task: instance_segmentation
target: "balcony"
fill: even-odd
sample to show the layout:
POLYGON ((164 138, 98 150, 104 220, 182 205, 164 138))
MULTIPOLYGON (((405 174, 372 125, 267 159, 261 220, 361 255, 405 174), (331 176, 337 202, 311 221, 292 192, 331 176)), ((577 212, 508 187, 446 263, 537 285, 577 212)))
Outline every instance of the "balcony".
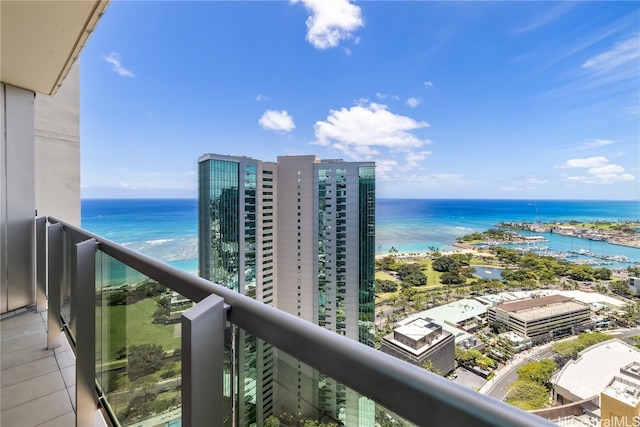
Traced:
POLYGON ((349 400, 371 409, 371 426, 376 418, 378 425, 481 426, 552 426, 548 421, 492 399, 337 334, 53 218, 36 219, 38 311, 2 319, 2 425, 71 425, 73 417, 77 426, 112 425, 156 426, 249 425, 248 419, 257 419, 260 426, 269 415, 340 421, 350 426, 349 400), (287 401, 294 401, 300 383, 316 387, 317 402, 306 402, 299 414, 287 401), (336 414, 327 414, 314 405, 334 392, 348 408, 336 414), (269 381, 275 370, 279 373, 277 400, 269 381), (24 375, 24 384, 8 374, 24 375), (274 400, 272 407, 263 403, 274 400), (290 377, 298 381, 281 381, 290 377), (48 298, 48 311, 43 310, 48 298))

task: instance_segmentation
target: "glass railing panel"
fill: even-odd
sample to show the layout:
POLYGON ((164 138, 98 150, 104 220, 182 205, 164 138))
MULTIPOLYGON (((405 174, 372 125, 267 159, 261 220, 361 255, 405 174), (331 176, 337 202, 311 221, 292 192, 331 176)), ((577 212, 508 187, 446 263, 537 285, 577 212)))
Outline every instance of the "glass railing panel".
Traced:
POLYGON ((376 403, 375 414, 375 427, 413 427, 418 426, 406 420, 400 416, 380 405, 376 403))
POLYGON ((87 239, 83 237, 67 231, 63 233, 62 245, 63 257, 61 288, 60 291, 61 300, 60 313, 64 323, 67 327, 68 333, 75 342, 76 328, 76 309, 73 295, 75 295, 75 277, 76 273, 75 269, 76 261, 76 244, 87 239))
POLYGON ((382 407, 372 400, 311 367, 286 353, 238 328, 236 335, 235 356, 236 375, 234 379, 235 391, 237 425, 250 426, 319 426, 323 427, 342 426, 370 426, 379 425, 391 427, 410 427, 414 425, 382 407))
POLYGON ((181 313, 194 304, 188 299, 102 252, 98 251, 96 255, 96 373, 98 386, 106 399, 105 406, 121 426, 179 426, 181 414, 181 313))

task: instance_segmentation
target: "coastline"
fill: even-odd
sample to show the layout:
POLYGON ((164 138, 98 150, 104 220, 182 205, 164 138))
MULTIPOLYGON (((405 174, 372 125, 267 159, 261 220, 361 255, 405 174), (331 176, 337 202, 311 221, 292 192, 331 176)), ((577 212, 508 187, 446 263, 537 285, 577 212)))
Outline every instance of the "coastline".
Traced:
MULTIPOLYGON (((433 254, 433 251, 412 251, 408 252, 400 252, 380 254, 375 255, 375 259, 378 260, 388 256, 392 256, 399 260, 408 259, 413 259, 417 258, 422 259, 429 257, 433 254)), ((474 255, 493 256, 492 254, 486 253, 475 248, 470 245, 467 247, 462 244, 458 244, 458 242, 454 242, 451 246, 460 247, 460 250, 436 251, 444 256, 446 255, 470 253, 474 255)))
POLYGON ((548 233, 594 241, 603 241, 610 244, 640 249, 640 233, 634 230, 638 225, 632 221, 629 225, 622 223, 618 225, 619 230, 607 229, 601 229, 593 227, 585 227, 585 223, 578 225, 546 223, 537 224, 522 222, 499 222, 499 227, 532 232, 537 233, 548 233))
MULTIPOLYGON (((545 250, 541 254, 565 259, 571 263, 576 264, 589 264, 596 267, 605 267, 615 271, 627 267, 623 265, 638 265, 638 260, 625 260, 612 267, 608 259, 586 251, 575 259, 569 259, 560 252, 548 251, 545 246, 541 248, 545 250), (593 256, 593 260, 588 258, 593 256)), ((442 255, 462 254, 469 253, 478 258, 490 258, 495 256, 484 247, 478 247, 471 243, 461 242, 454 242, 451 246, 455 247, 455 250, 441 251, 436 251, 442 255)), ((432 249, 421 251, 401 251, 393 253, 377 254, 374 259, 378 260, 388 256, 393 256, 398 260, 422 260, 433 256, 434 251, 432 249)), ((512 241, 507 241, 499 242, 497 241, 492 244, 496 246, 519 244, 512 241)), ((526 248, 525 252, 530 246, 535 254, 537 246, 533 245, 532 246, 530 241, 526 244, 519 243, 526 248)), ((575 251, 577 254, 581 251, 575 251)), ((480 265, 473 265, 477 267, 480 265)))

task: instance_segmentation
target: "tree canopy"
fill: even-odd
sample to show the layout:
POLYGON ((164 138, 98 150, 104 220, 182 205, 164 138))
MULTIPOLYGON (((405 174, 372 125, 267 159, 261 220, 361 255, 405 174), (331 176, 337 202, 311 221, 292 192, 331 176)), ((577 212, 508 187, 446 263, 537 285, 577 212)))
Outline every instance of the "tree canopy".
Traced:
POLYGON ((606 334, 598 332, 592 332, 590 333, 581 333, 577 338, 570 340, 557 342, 553 344, 552 349, 554 352, 560 356, 567 357, 574 357, 581 351, 597 343, 611 339, 613 338, 606 334))
POLYGON ((127 374, 130 381, 134 381, 142 377, 153 373, 159 370, 162 366, 164 362, 165 353, 160 345, 152 344, 142 344, 138 345, 133 345, 129 347, 127 374))
POLYGON ((397 270, 398 276, 405 286, 422 286, 427 284, 427 278, 422 270, 422 266, 417 263, 403 263, 397 270))
POLYGON ((442 272, 457 272, 462 265, 457 259, 451 256, 445 255, 437 258, 433 261, 432 267, 435 271, 442 272))
POLYGON ((543 359, 543 360, 531 362, 523 365, 517 371, 519 378, 528 381, 533 381, 550 389, 550 384, 549 382, 552 374, 557 368, 557 363, 550 359, 543 359))
POLYGON ((549 405, 549 392, 546 387, 536 382, 523 380, 519 380, 515 381, 507 397, 507 402, 512 405, 524 410, 531 410, 544 408, 549 405))

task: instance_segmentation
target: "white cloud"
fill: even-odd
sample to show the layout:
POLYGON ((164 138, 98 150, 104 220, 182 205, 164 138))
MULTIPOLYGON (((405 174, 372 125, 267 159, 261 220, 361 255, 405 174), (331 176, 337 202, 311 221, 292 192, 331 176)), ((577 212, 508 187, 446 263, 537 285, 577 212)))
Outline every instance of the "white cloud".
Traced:
POLYGON ((260 94, 258 94, 255 99, 257 101, 268 101, 272 99, 268 97, 260 94))
POLYGON ((409 97, 406 102, 412 108, 416 108, 422 101, 422 99, 414 97, 409 97))
POLYGON ((614 164, 609 164, 604 166, 590 168, 588 171, 589 174, 598 175, 604 175, 617 174, 624 173, 624 168, 618 165, 614 164))
POLYGON ((541 184, 546 184, 550 182, 546 179, 543 179, 539 178, 536 176, 530 176, 524 181, 528 184, 532 184, 536 185, 541 184))
MULTIPOLYGON (((306 19, 307 33, 306 40, 318 49, 323 49, 332 48, 338 46, 341 41, 353 38, 352 33, 364 25, 360 7, 350 3, 349 0, 291 0, 291 3, 302 3, 311 15, 306 19)), ((359 42, 358 38, 355 42, 359 42)))
POLYGON ((591 184, 611 184, 623 181, 631 181, 636 179, 634 175, 627 173, 623 167, 619 165, 610 163, 608 159, 604 157, 592 157, 584 159, 573 159, 568 161, 563 165, 555 168, 582 168, 587 169, 587 175, 575 175, 561 174, 562 179, 568 182, 575 182, 591 184))
POLYGON ((120 54, 113 52, 107 56, 103 56, 104 60, 109 63, 113 66, 113 70, 120 75, 126 77, 134 77, 134 74, 129 70, 125 68, 121 65, 120 58, 120 54))
POLYGON ((498 188, 500 191, 507 192, 517 192, 529 190, 533 190, 537 187, 535 186, 547 184, 550 182, 546 179, 540 178, 533 174, 532 174, 527 177, 514 179, 513 181, 508 184, 498 188))
POLYGON ((406 154, 407 167, 411 167, 411 168, 419 166, 419 162, 427 158, 431 153, 430 151, 423 151, 421 152, 410 152, 406 154))
POLYGON ((575 4, 568 2, 566 3, 561 3, 557 6, 550 9, 548 11, 545 15, 539 17, 535 17, 533 21, 524 26, 509 32, 513 34, 518 34, 527 33, 535 30, 555 21, 561 17, 575 7, 575 4))
POLYGON ((135 186, 134 186, 124 182, 120 182, 120 188, 122 188, 132 190, 137 190, 140 188, 135 186))
POLYGON ((506 187, 502 187, 498 188, 502 191, 507 192, 513 192, 520 191, 524 190, 520 187, 514 186, 504 186, 506 187))
POLYGON ((390 175, 399 166, 397 160, 383 159, 381 160, 376 160, 376 177, 386 177, 390 175))
POLYGON ((409 157, 417 155, 411 151, 420 148, 431 141, 419 138, 411 132, 429 126, 428 123, 390 112, 385 105, 374 103, 365 102, 350 108, 343 108, 339 110, 332 110, 326 120, 316 122, 315 127, 316 145, 329 146, 355 159, 371 159, 380 153, 378 149, 387 148, 394 152, 405 152, 409 157))
POLYGON ((584 168, 604 166, 609 162, 607 158, 599 156, 594 156, 596 157, 582 158, 568 160, 565 164, 561 165, 555 166, 556 169, 577 168, 584 168))
POLYGON ((424 85, 429 88, 433 88, 434 86, 432 82, 430 81, 426 81, 425 80, 424 85))
POLYGON ((590 58, 583 64, 583 68, 590 68, 597 72, 601 73, 609 71, 620 66, 636 59, 640 58, 640 34, 637 34, 623 41, 617 43, 609 50, 600 54, 590 58))
POLYGON ((405 170, 401 170, 400 173, 395 176, 396 180, 400 181, 404 181, 412 183, 427 184, 451 184, 459 182, 461 178, 461 176, 457 174, 449 174, 445 173, 435 174, 409 174, 407 175, 405 170))
POLYGON ((295 125, 292 118, 286 110, 279 111, 271 110, 266 110, 265 112, 259 120, 259 123, 263 128, 276 131, 281 131, 288 132, 294 129, 295 125))
POLYGON ((604 146, 614 144, 615 142, 616 141, 599 139, 593 139, 595 140, 590 140, 585 143, 585 146, 589 148, 604 146))

